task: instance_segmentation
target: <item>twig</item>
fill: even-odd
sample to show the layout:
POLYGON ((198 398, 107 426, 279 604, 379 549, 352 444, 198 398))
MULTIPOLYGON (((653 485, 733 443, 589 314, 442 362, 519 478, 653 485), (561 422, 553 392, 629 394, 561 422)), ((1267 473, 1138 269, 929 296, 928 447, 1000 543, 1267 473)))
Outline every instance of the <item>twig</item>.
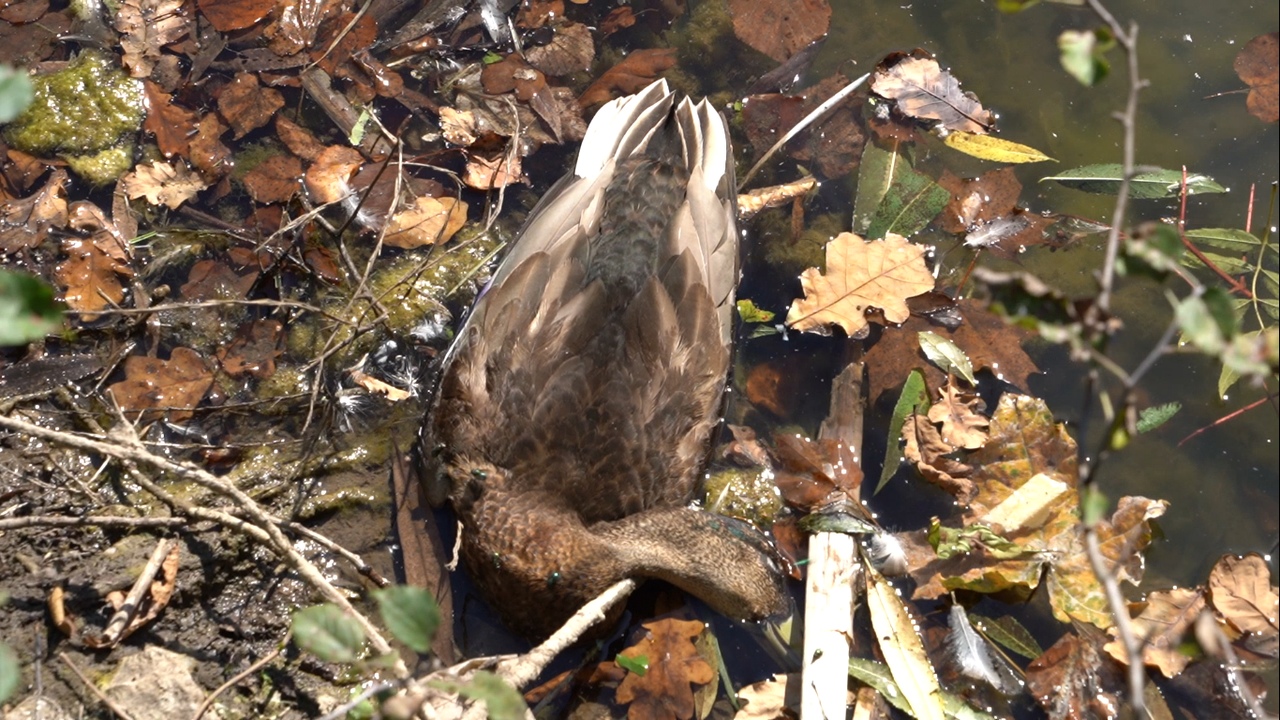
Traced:
POLYGON ((4 519, 0 521, 0 531, 36 527, 73 527, 86 526, 144 528, 161 527, 165 528, 182 527, 191 524, 188 519, 181 517, 128 517, 106 516, 87 516, 77 517, 40 515, 4 519))
POLYGON ((616 604, 622 601, 634 591, 636 584, 635 580, 627 579, 616 583, 581 608, 559 629, 545 641, 525 654, 512 660, 499 663, 496 673, 517 688, 522 688, 535 679, 554 658, 578 640, 589 629, 605 619, 607 611, 616 604))
MULTIPOLYGON (((272 517, 244 492, 201 469, 154 455, 145 449, 135 436, 116 436, 120 444, 111 444, 45 428, 13 418, 0 416, 0 427, 53 442, 123 460, 145 464, 187 479, 230 499, 242 510, 267 537, 267 541, 284 560, 328 601, 333 603, 358 622, 375 650, 381 655, 393 655, 394 651, 378 629, 361 613, 354 608, 344 594, 338 591, 312 563, 295 550, 272 517)), ((399 678, 407 676, 409 672, 397 655, 393 670, 399 678)), ((245 526, 244 522, 233 519, 232 526, 245 526)))
POLYGON ((268 664, 280 655, 282 648, 288 644, 289 638, 287 634, 285 639, 275 648, 243 671, 237 674, 209 694, 193 714, 192 720, 199 720, 214 702, 218 696, 268 664))
POLYGON ((1196 430, 1179 441, 1176 445, 1179 447, 1195 437, 1213 428, 1230 421, 1254 408, 1272 400, 1278 397, 1278 394, 1269 394, 1252 402, 1247 405, 1217 419, 1211 423, 1196 430))
POLYGON ((739 187, 745 187, 759 170, 777 151, 798 134, 820 118, 851 94, 869 78, 870 73, 866 73, 837 92, 817 107, 780 138, 749 170, 739 183, 739 187))
POLYGON ((1126 655, 1130 701, 1135 717, 1145 717, 1145 700, 1144 693, 1145 665, 1142 655, 1142 644, 1134 634, 1127 608, 1127 604, 1120 590, 1118 581, 1115 576, 1104 564, 1095 528, 1087 525, 1084 529, 1085 550, 1092 570, 1102 585, 1126 655))
POLYGON ((132 717, 123 709, 101 691, 94 683, 90 681, 76 665, 69 659, 65 653, 59 653, 58 657, 81 681, 92 693, 96 697, 121 720, 132 720, 132 717))
POLYGON ((113 647, 121 640, 141 608, 144 597, 151 591, 152 583, 164 563, 176 546, 175 540, 163 539, 158 544, 120 607, 110 620, 99 640, 104 646, 113 647))

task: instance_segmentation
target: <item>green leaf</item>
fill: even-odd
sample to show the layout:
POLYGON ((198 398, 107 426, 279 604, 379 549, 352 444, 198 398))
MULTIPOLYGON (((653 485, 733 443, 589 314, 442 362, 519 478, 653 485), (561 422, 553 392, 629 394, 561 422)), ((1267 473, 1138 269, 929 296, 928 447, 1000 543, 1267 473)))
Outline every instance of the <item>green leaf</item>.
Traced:
POLYGON ((482 58, 482 63, 486 65, 491 65, 500 62, 504 59, 503 56, 492 51, 488 51, 482 58))
POLYGON ((1185 230, 1185 235, 1187 239, 1198 245, 1205 246, 1211 246, 1237 253, 1253 253, 1262 242, 1260 238, 1243 230, 1228 228, 1202 228, 1185 230))
MULTIPOLYGON (((1118 193, 1123 176, 1121 164, 1099 164, 1070 169, 1058 175, 1042 178, 1041 182, 1052 180, 1071 188, 1087 192, 1113 195, 1118 193)), ((1179 196, 1181 190, 1182 171, 1155 169, 1139 171, 1132 179, 1130 185, 1130 195, 1136 199, 1159 199, 1179 196)), ((1207 176, 1187 173, 1187 194, 1222 193, 1226 190, 1207 176)))
POLYGON ((1032 660, 1041 656, 1044 652, 1030 632, 1011 616, 991 618, 970 613, 969 617, 973 626, 989 640, 1020 656, 1032 660))
MULTIPOLYGON (((1249 261, 1236 256, 1229 256, 1211 252, 1201 251, 1205 258, 1216 267, 1226 273, 1232 275, 1252 273, 1254 265, 1249 261)), ((1194 268, 1204 268, 1204 263, 1194 253, 1189 253, 1182 257, 1182 264, 1194 268)))
POLYGON ((523 718, 527 708, 522 696, 502 679, 490 672, 481 670, 476 672, 469 682, 464 683, 453 680, 435 679, 428 681, 429 686, 449 692, 457 693, 461 696, 486 703, 487 717, 493 720, 518 720, 523 718))
POLYGON ((5 64, 0 64, 0 124, 11 122, 21 114, 31 103, 33 99, 33 88, 29 75, 25 70, 17 69, 5 64))
POLYGON ((292 619, 292 630, 295 641, 300 648, 313 654, 328 662, 349 663, 357 659, 363 647, 364 633, 359 623, 333 604, 323 604, 302 609, 294 613, 292 619))
POLYGON ((751 299, 741 299, 736 302, 736 308, 742 321, 750 323, 767 323, 772 321, 776 313, 759 308, 751 299))
POLYGON ((1237 334, 1238 323, 1231 299, 1224 290, 1214 287, 1205 291, 1202 296, 1191 295, 1180 302, 1175 309, 1175 315, 1184 339, 1202 352, 1216 356, 1221 356, 1230 340, 1237 334))
POLYGON ((378 604, 382 619, 393 636, 418 653, 425 654, 431 651, 432 641, 441 620, 440 611, 432 594, 424 588, 402 585, 374 591, 373 596, 378 604))
POLYGON ((962 377, 972 386, 977 386, 971 361, 964 352, 955 343, 950 340, 930 331, 922 331, 918 333, 919 343, 926 357, 946 373, 962 377))
MULTIPOLYGON (((913 717, 911 709, 898 686, 893 680, 888 667, 882 663, 872 660, 860 658, 849 658, 849 675, 855 679, 874 689, 890 704, 899 710, 913 717)), ((994 720, 994 716, 972 708, 960 697, 943 689, 941 696, 943 713, 950 720, 994 720)))
POLYGON ((1103 80, 1109 73, 1110 66, 1103 54, 1115 45, 1115 39, 1108 30, 1102 28, 1095 30, 1066 30, 1059 35, 1058 44, 1061 64, 1066 71, 1084 85, 1090 87, 1103 80))
POLYGON ((893 411, 888 433, 888 445, 880 479, 873 493, 877 494, 897 471, 902 461, 902 450, 899 440, 905 420, 910 414, 927 412, 929 405, 927 387, 922 373, 918 370, 912 370, 908 375, 893 411))
POLYGON ((1164 404, 1145 408, 1140 412, 1136 425, 1137 433, 1144 433, 1151 432, 1167 422, 1181 410, 1182 405, 1176 401, 1164 404))
POLYGON ((21 682, 21 668, 15 652, 6 644, 0 642, 0 704, 5 703, 17 690, 21 682))
POLYGON ((852 229, 854 233, 865 236, 877 209, 887 192, 892 181, 900 166, 909 162, 905 155, 898 151, 896 143, 892 149, 886 149, 873 141, 868 141, 865 145, 860 163, 854 208, 852 229))
POLYGON ((55 301, 53 289, 37 277, 28 274, 0 269, 0 346, 22 345, 39 339, 59 329, 62 324, 62 305, 55 301))
POLYGON ((619 666, 637 675, 642 677, 647 673, 649 666, 649 658, 645 655, 638 655, 633 657, 621 655, 615 656, 615 663, 619 666))
POLYGON ((982 135, 961 131, 953 131, 946 136, 944 143, 951 148, 980 159, 997 162, 1014 164, 1040 162, 1053 159, 1037 149, 990 135, 982 135))
POLYGON ((1082 522, 1086 525, 1093 525, 1107 516, 1110 507, 1108 498, 1094 485, 1089 485, 1082 490, 1081 499, 1082 522))
POLYGON ((928 538, 939 558, 945 560, 955 556, 968 554, 978 547, 982 547, 988 555, 1001 559, 1014 559, 1024 556, 1028 551, 1017 544, 999 535, 986 525, 976 524, 960 528, 951 528, 941 525, 936 517, 931 522, 928 538))
POLYGON ((1173 226, 1162 223, 1151 223, 1142 226, 1136 236, 1125 241, 1121 258, 1121 272, 1129 276, 1144 275, 1161 280, 1167 273, 1176 269, 1179 260, 1183 255, 1185 248, 1177 231, 1173 226))
POLYGON ((893 180, 873 216, 865 237, 869 240, 883 238, 889 233, 895 233, 904 237, 910 237, 924 228, 938 215, 950 200, 950 193, 927 176, 917 172, 904 163, 899 163, 896 168, 893 180))

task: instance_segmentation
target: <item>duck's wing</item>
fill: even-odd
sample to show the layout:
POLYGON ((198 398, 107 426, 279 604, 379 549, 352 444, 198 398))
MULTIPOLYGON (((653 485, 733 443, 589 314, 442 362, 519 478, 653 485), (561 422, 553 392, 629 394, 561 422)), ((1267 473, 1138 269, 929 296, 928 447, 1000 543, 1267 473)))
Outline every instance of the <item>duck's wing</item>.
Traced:
MULTIPOLYGON (((442 446, 444 465, 493 465, 496 477, 485 477, 490 489, 543 493, 578 510, 588 520, 615 518, 650 507, 686 503, 702 465, 710 432, 716 421, 729 362, 734 288, 739 277, 732 158, 725 122, 707 103, 678 102, 661 80, 638 94, 606 105, 592 122, 573 173, 560 181, 539 203, 465 323, 447 357, 440 389, 428 426, 430 445, 442 446)), ((475 491, 465 473, 453 473, 454 500, 475 491)))

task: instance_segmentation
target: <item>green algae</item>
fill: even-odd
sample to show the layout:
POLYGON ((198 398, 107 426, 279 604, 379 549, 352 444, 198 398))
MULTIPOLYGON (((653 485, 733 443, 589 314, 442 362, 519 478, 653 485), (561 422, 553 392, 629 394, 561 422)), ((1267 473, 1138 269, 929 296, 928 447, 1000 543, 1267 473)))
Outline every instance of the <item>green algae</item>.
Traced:
POLYGON ((121 158, 130 156, 128 149, 145 116, 144 94, 141 82, 128 76, 105 56, 95 52, 84 52, 71 61, 64 70, 32 77, 34 96, 31 105, 3 130, 5 138, 15 148, 37 155, 57 154, 75 160, 87 174, 86 179, 99 184, 109 182, 120 174, 121 158))

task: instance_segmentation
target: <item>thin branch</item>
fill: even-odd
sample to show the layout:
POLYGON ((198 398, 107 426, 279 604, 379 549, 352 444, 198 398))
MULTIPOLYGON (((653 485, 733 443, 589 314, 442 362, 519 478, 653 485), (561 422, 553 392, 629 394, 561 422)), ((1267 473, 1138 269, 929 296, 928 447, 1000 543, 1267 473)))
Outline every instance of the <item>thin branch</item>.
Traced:
POLYGON ((793 127, 769 149, 761 157, 751 168, 739 183, 740 187, 745 187, 760 169, 777 151, 798 134, 807 128, 836 106, 863 84, 869 77, 871 73, 867 73, 852 82, 834 94, 811 112, 793 127))
POLYGON ((285 639, 275 648, 244 670, 228 680, 207 696, 193 715, 191 720, 200 720, 219 695, 238 684, 271 662, 280 655, 283 647, 287 646, 290 637, 286 635, 285 639))
POLYGON ((90 680, 84 674, 65 653, 59 653, 58 657, 81 681, 92 693, 103 704, 114 714, 122 720, 132 720, 131 716, 121 707, 112 700, 90 680))

